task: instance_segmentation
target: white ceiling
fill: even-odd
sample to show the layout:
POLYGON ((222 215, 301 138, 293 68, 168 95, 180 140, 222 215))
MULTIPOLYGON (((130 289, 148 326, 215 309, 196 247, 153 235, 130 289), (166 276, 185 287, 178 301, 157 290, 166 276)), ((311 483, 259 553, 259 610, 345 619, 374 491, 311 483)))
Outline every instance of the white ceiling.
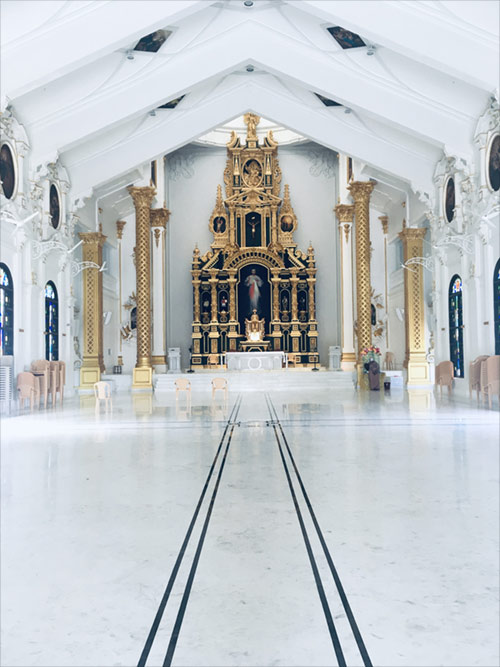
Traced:
POLYGON ((256 0, 250 9, 239 0, 3 0, 1 4, 2 32, 2 111, 9 104, 29 134, 33 167, 60 158, 71 178, 73 200, 91 195, 93 191, 136 169, 139 165, 197 139, 251 111, 296 134, 352 156, 418 190, 431 191, 434 166, 444 152, 470 159, 472 134, 478 118, 498 84, 498 3, 487 0, 256 0), (365 48, 342 50, 325 28, 338 25, 357 33, 376 51, 371 57, 365 48), (158 53, 135 52, 133 61, 126 54, 142 36, 162 28, 173 32, 158 53), (181 95, 186 95, 176 109, 151 110, 181 95), (342 103, 341 107, 325 107, 313 92, 342 103))

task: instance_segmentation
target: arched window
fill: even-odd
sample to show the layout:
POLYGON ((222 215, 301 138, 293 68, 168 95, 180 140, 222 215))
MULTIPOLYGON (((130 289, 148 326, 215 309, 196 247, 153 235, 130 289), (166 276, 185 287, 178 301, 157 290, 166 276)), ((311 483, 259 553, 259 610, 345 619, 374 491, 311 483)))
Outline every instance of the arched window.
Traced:
POLYGON ((454 366, 454 377, 464 378, 463 332, 462 282, 460 276, 454 275, 450 282, 449 293, 449 325, 450 347, 450 358, 454 366))
POLYGON ((56 288, 53 282, 49 280, 45 287, 45 355, 47 361, 58 361, 58 297, 56 288))
POLYGON ((14 310, 14 303, 13 298, 14 294, 12 276, 6 264, 0 263, 0 356, 7 355, 13 355, 13 332, 14 310))
POLYGON ((494 315, 495 355, 500 355, 500 258, 497 262, 494 273, 493 282, 494 315))

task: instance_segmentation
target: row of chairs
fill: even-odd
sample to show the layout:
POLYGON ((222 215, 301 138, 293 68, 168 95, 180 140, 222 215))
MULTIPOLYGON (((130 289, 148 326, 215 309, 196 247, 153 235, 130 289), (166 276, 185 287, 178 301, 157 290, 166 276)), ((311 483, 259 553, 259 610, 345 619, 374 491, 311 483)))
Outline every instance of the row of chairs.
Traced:
POLYGON ((36 360, 31 363, 30 371, 25 371, 18 374, 17 379, 17 386, 18 396, 22 406, 26 404, 26 400, 30 402, 30 409, 33 409, 34 405, 39 406, 41 397, 43 399, 43 404, 46 409, 49 395, 51 395, 52 405, 56 404, 58 394, 61 404, 64 398, 64 389, 66 377, 66 366, 64 361, 58 361, 36 360))
MULTIPOLYGON (((492 395, 500 396, 500 355, 481 355, 469 364, 469 393, 471 398, 474 389, 477 393, 478 402, 480 397, 485 401, 487 397, 490 408, 492 404, 492 395)), ((439 385, 441 396, 444 385, 448 388, 448 393, 451 393, 454 376, 454 367, 452 361, 443 361, 436 366, 435 373, 435 382, 438 387, 439 385)))
MULTIPOLYGON (((227 402, 228 396, 228 384, 226 378, 214 378, 211 380, 212 394, 212 399, 215 399, 216 391, 222 391, 224 394, 224 398, 227 402)), ((191 382, 186 378, 179 378, 174 381, 174 383, 176 390, 176 401, 178 400, 180 392, 186 392, 187 400, 190 401, 191 397, 191 382)))

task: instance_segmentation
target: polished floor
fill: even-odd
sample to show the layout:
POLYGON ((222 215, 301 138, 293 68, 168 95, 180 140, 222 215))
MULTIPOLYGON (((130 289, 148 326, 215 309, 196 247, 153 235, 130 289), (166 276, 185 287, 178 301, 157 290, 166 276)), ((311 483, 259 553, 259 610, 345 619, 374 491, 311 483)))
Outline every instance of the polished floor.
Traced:
POLYGON ((172 391, 150 395, 114 394, 112 409, 95 412, 93 398, 65 400, 64 407, 2 417, 1 666, 104 667, 117 665, 252 666, 362 665, 423 667, 499 665, 498 552, 498 404, 492 411, 461 398, 426 394, 355 392, 349 379, 333 373, 289 372, 229 375, 229 401, 211 397, 208 374, 194 377, 191 405, 172 391))

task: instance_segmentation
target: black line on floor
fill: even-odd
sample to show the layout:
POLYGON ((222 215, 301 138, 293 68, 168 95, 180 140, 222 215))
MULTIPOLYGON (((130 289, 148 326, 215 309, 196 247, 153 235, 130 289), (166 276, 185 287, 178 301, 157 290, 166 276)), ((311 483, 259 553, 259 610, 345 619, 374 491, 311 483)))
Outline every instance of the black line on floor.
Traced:
MULTIPOLYGON (((266 394, 266 399, 274 412, 274 422, 278 425, 286 448, 291 461, 305 501, 322 547, 343 606, 365 667, 372 667, 372 663, 363 640, 339 576, 320 527, 294 458, 271 398, 266 394)), ((270 409, 271 419, 273 417, 270 409)))
MULTIPOLYGON (((198 544, 193 561, 182 599, 171 636, 163 664, 163 667, 170 667, 177 643, 183 620, 189 599, 197 568, 207 531, 222 475, 233 434, 236 423, 236 414, 233 422, 219 470, 203 527, 199 539, 198 544)), ((240 403, 238 406, 238 412, 240 403)))
POLYGON ((272 416, 270 400, 267 394, 265 396, 271 417, 272 423, 282 462, 295 508, 304 541, 317 587, 318 592, 321 602, 339 667, 346 667, 346 664, 339 638, 335 626, 329 605, 326 596, 314 555, 295 492, 292 481, 280 441, 275 421, 272 416))
POLYGON ((170 577, 151 627, 138 663, 138 667, 144 667, 148 658, 158 630, 162 617, 188 545, 193 530, 209 484, 211 479, 229 427, 232 426, 231 433, 234 428, 233 415, 235 418, 241 404, 241 393, 235 401, 221 438, 213 461, 189 526, 172 571, 170 577))

